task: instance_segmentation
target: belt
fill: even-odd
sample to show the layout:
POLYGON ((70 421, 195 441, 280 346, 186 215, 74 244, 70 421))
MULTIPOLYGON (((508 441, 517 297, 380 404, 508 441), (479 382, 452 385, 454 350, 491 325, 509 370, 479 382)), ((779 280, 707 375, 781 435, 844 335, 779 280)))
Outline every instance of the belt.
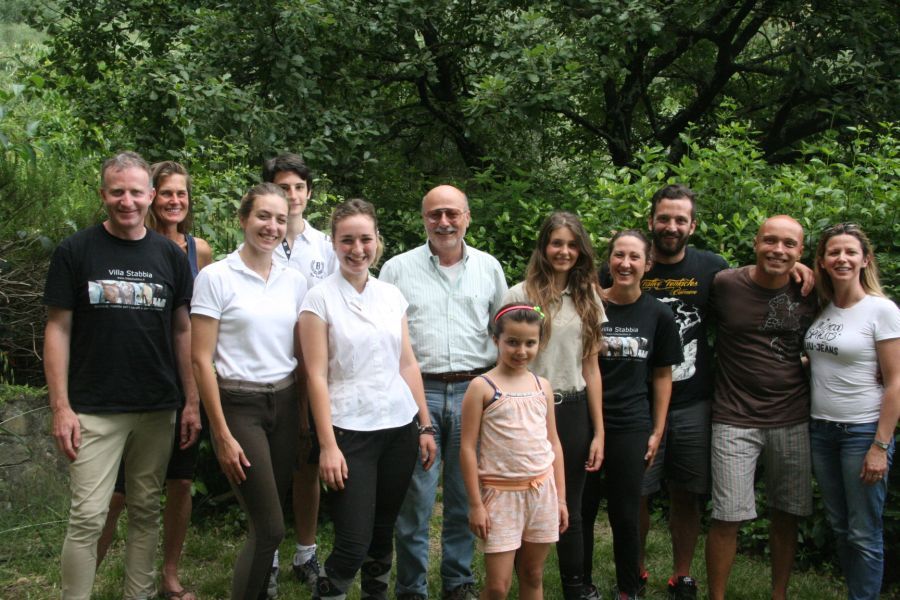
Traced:
POLYGON ((286 389, 295 383, 294 376, 295 375, 291 374, 281 380, 271 383, 252 382, 248 381, 217 378, 217 382, 220 388, 232 392, 269 393, 275 393, 286 389))
POLYGON ((455 383, 469 381, 482 374, 488 371, 491 367, 480 368, 468 371, 462 371, 439 373, 422 373, 422 379, 430 381, 436 381, 444 383, 455 383))
POLYGON ((511 479, 499 477, 479 477, 479 483, 484 487, 492 488, 501 491, 526 491, 532 489, 539 489, 543 483, 553 475, 553 469, 552 467, 544 473, 532 478, 516 479, 511 479))
POLYGON ((553 392, 554 404, 558 405, 570 402, 586 401, 586 388, 578 391, 553 392))

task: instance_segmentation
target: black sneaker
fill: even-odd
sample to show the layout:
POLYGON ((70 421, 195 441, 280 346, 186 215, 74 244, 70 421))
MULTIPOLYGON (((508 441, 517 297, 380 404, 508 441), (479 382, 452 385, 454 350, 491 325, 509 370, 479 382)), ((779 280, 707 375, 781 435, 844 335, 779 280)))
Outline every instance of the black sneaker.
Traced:
POLYGON ((592 584, 585 584, 583 587, 582 594, 581 596, 582 600, 600 600, 599 592, 596 586, 592 584))
POLYGON ((668 598, 671 600, 693 600, 697 598, 697 593, 698 589, 695 580, 689 576, 670 577, 668 584, 668 598))
POLYGON ((311 588, 314 588, 317 579, 320 571, 320 566, 316 556, 315 554, 305 563, 301 565, 292 564, 292 568, 295 578, 300 582, 305 584, 311 588))
POLYGON ((427 600, 425 596, 420 594, 412 593, 401 593, 396 595, 396 600, 427 600))
POLYGON ((466 583, 450 590, 445 590, 442 594, 442 600, 477 600, 479 597, 474 585, 470 583, 466 583))

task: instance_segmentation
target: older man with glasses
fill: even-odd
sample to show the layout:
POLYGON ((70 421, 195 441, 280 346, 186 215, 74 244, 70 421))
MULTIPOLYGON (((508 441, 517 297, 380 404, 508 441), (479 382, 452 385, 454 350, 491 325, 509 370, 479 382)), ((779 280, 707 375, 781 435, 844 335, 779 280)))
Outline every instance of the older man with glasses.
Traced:
POLYGON ((429 561, 429 525, 441 472, 443 507, 441 576, 444 599, 477 598, 471 565, 475 541, 468 527, 468 502, 459 466, 461 403, 469 381, 492 366, 496 356, 489 332, 490 319, 508 289, 505 277, 498 261, 489 255, 465 244, 464 238, 470 219, 467 195, 453 186, 441 185, 428 192, 422 202, 422 214, 428 240, 424 245, 393 258, 383 265, 379 278, 400 288, 407 300, 410 338, 422 372, 438 453, 434 466, 428 472, 418 465, 395 527, 397 538, 397 599, 427 599, 427 573, 429 561))

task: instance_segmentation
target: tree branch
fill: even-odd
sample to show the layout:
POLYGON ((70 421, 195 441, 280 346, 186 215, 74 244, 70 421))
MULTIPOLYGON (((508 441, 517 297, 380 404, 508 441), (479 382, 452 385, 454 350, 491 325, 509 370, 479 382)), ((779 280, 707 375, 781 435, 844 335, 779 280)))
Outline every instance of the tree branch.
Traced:
POLYGON ((558 114, 565 117, 575 124, 602 139, 608 143, 612 143, 613 139, 602 127, 590 121, 585 117, 570 109, 558 107, 547 107, 542 109, 543 112, 558 114))

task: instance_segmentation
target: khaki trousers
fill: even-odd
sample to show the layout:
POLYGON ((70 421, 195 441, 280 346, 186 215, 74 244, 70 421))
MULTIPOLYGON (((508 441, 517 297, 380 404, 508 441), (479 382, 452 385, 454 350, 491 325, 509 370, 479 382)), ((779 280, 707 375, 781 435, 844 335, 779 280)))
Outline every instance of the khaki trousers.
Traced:
POLYGON ((173 443, 175 410, 143 413, 78 414, 81 430, 81 442, 76 459, 70 465, 71 504, 68 527, 61 558, 62 582, 62 599, 67 600, 89 600, 95 576, 97 542, 104 525, 120 461, 124 456, 127 493, 128 525, 125 554, 125 578, 124 599, 131 600, 151 598, 155 596, 154 566, 158 535, 160 500, 166 469, 173 443))

